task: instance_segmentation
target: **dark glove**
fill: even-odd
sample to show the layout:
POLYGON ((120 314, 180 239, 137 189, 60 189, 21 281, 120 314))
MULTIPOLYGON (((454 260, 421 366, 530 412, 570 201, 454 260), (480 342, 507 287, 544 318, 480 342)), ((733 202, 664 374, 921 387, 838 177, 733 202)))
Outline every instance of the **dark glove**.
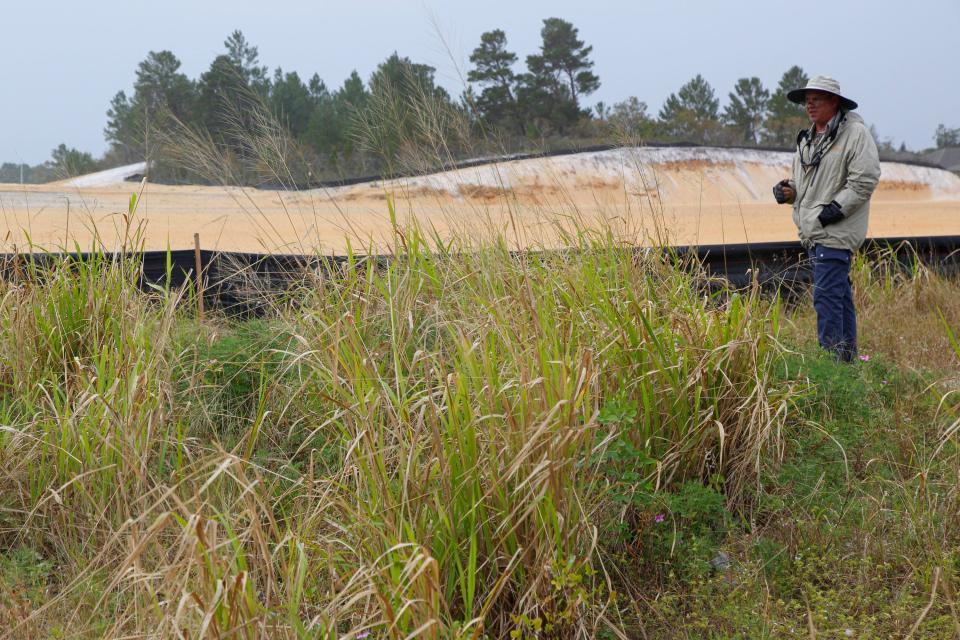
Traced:
POLYGON ((844 214, 840 205, 836 201, 832 201, 828 204, 823 206, 818 216, 818 219, 823 227, 836 223, 844 219, 844 214))
POLYGON ((782 204, 786 203, 786 197, 783 190, 785 186, 789 186, 789 181, 783 180, 776 184, 773 188, 773 192, 775 199, 778 204, 782 204))

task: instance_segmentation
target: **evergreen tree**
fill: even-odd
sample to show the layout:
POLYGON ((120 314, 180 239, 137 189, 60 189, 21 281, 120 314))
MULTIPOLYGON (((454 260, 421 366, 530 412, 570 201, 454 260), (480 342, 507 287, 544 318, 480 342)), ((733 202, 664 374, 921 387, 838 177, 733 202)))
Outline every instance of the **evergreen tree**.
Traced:
POLYGON ((230 57, 222 54, 216 57, 208 70, 201 75, 198 85, 199 93, 197 101, 196 122, 216 140, 222 142, 242 137, 243 132, 252 130, 251 114, 249 109, 252 91, 246 80, 242 69, 236 65, 230 57))
POLYGON ((948 128, 943 124, 939 124, 936 129, 934 137, 935 143, 937 148, 953 147, 960 146, 960 128, 948 128))
POLYGON ((322 90, 312 91, 314 106, 304 138, 305 142, 316 152, 325 155, 330 158, 335 158, 341 150, 348 124, 341 116, 332 94, 323 85, 322 90))
POLYGON ((412 100, 424 97, 431 97, 449 100, 449 94, 441 87, 435 84, 435 68, 428 65, 412 62, 408 57, 401 57, 395 52, 380 64, 371 76, 369 83, 371 94, 377 95, 392 92, 408 100, 412 100))
POLYGON ((313 107, 305 136, 305 140, 314 151, 324 154, 334 159, 341 150, 342 142, 345 136, 345 130, 348 124, 338 111, 335 99, 322 80, 315 74, 311 79, 309 85, 309 92, 313 107))
POLYGON ((876 145, 879 152, 885 154, 894 152, 895 150, 892 139, 889 138, 881 139, 877 127, 872 123, 868 128, 868 129, 876 145))
POLYGON ((369 100, 370 95, 362 80, 355 69, 345 81, 341 89, 336 92, 335 99, 341 105, 355 109, 362 109, 366 107, 369 100))
POLYGON ((93 158, 91 154, 87 152, 82 152, 74 148, 68 148, 65 144, 61 144, 53 150, 51 156, 51 162, 56 172, 62 177, 69 177, 86 174, 95 171, 99 168, 97 163, 93 158))
POLYGON ((568 22, 558 18, 549 18, 544 20, 544 25, 541 31, 542 42, 540 54, 528 56, 527 63, 532 72, 550 76, 553 85, 566 85, 567 94, 575 106, 579 106, 579 98, 597 90, 600 85, 599 78, 590 70, 595 64, 588 58, 593 48, 578 38, 578 29, 568 22))
POLYGON ((258 48, 250 44, 240 30, 234 30, 224 42, 227 56, 236 68, 240 69, 246 84, 263 96, 267 95, 269 91, 268 67, 259 64, 259 55, 258 48))
POLYGON ((762 138, 765 144, 782 147, 790 148, 795 145, 797 135, 801 129, 809 126, 809 120, 805 113, 803 106, 792 103, 787 98, 787 93, 792 90, 806 86, 809 78, 800 66, 793 66, 785 72, 778 84, 778 88, 771 97, 768 103, 768 114, 764 124, 762 138))
POLYGON ((542 41, 539 54, 529 55, 526 60, 528 72, 519 77, 518 102, 525 119, 536 121, 542 128, 554 128, 560 132, 581 118, 589 116, 589 111, 580 110, 579 99, 597 90, 600 85, 599 79, 591 70, 594 63, 588 58, 593 49, 578 38, 578 30, 570 23, 558 18, 547 18, 541 31, 542 41))
POLYGON ((169 51, 151 52, 138 66, 134 87, 136 105, 146 110, 152 116, 156 116, 161 110, 166 109, 181 118, 187 117, 193 105, 194 89, 192 82, 179 70, 181 63, 174 54, 169 51))
POLYGON ((506 37, 504 32, 500 29, 481 34, 481 43, 471 54, 470 61, 475 67, 468 72, 468 81, 482 86, 481 93, 474 99, 477 109, 487 124, 511 127, 516 125, 516 100, 514 87, 516 83, 516 75, 511 67, 517 62, 517 56, 506 49, 506 37))
POLYGON ((359 74, 354 70, 339 89, 331 94, 317 76, 311 80, 310 89, 316 105, 310 119, 306 140, 314 150, 335 161, 349 157, 354 153, 354 141, 357 134, 354 121, 358 112, 367 109, 370 96, 359 74))
POLYGON ((548 76, 542 73, 542 69, 534 62, 527 72, 518 76, 517 91, 517 109, 528 136, 549 134, 555 132, 562 133, 571 125, 586 115, 573 101, 566 86, 557 84, 548 76))
POLYGON ((668 97, 659 113, 660 125, 664 134, 670 137, 695 142, 710 142, 715 138, 719 128, 719 102, 711 85, 698 73, 694 78, 680 88, 678 92, 668 97))
POLYGON ((754 144, 758 142, 759 134, 766 115, 767 105, 770 96, 769 91, 764 88, 759 78, 740 78, 735 85, 734 92, 729 93, 729 102, 724 111, 724 119, 734 129, 739 141, 748 144, 754 144))
POLYGON ((390 163, 394 162, 402 147, 417 148, 432 142, 438 142, 442 135, 443 124, 439 120, 452 106, 448 93, 434 82, 435 68, 415 62, 394 52, 372 74, 369 82, 370 96, 367 102, 368 108, 356 110, 355 124, 357 133, 363 140, 365 147, 390 163))
POLYGON ((138 65, 132 100, 122 90, 114 96, 107 113, 108 120, 105 132, 106 139, 112 143, 117 156, 124 160, 141 159, 152 154, 145 146, 151 139, 151 133, 162 131, 169 127, 168 117, 172 116, 188 122, 194 117, 196 107, 196 86, 179 70, 181 63, 171 51, 150 52, 138 65))
POLYGON ((597 118, 602 122, 606 122, 611 114, 611 108, 604 101, 600 101, 595 105, 594 109, 597 115, 597 118))
POLYGON ((330 93, 326 86, 325 82, 321 79, 317 73, 315 73, 310 79, 308 85, 308 90, 310 97, 314 104, 317 104, 326 99, 330 99, 330 93))
POLYGON ((121 90, 113 97, 107 112, 107 124, 104 131, 105 138, 121 155, 126 160, 131 160, 137 156, 136 144, 139 137, 137 130, 137 123, 133 110, 133 106, 125 92, 121 90))
MULTIPOLYGON (((297 72, 283 73, 282 69, 278 67, 275 72, 271 88, 269 100, 271 108, 274 114, 295 139, 302 139, 308 128, 312 114, 316 106, 318 98, 313 95, 310 88, 302 82, 297 72)), ((320 86, 314 90, 320 91, 320 86)))

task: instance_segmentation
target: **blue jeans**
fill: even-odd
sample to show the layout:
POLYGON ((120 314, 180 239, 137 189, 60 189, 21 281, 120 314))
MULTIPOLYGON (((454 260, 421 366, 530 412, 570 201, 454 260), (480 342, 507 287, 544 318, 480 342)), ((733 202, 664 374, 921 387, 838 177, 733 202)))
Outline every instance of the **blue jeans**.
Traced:
POLYGON ((809 253, 813 266, 813 301, 817 316, 818 339, 822 348, 832 352, 843 362, 851 362, 857 357, 857 338, 856 317, 849 274, 852 255, 849 250, 830 248, 817 244, 809 253))

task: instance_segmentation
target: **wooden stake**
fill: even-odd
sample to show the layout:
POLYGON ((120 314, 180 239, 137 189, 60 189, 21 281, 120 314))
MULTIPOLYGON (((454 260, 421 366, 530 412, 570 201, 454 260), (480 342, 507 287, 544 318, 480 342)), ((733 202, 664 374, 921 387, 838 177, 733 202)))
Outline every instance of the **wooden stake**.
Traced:
POLYGON ((197 298, 198 314, 201 321, 204 316, 204 306, 202 276, 202 266, 199 233, 194 233, 195 272, 195 290, 197 298))
POLYGON ((12 281, 18 283, 22 280, 21 275, 21 268, 20 270, 21 258, 16 243, 12 245, 13 256, 12 259, 12 272, 11 277, 12 281))

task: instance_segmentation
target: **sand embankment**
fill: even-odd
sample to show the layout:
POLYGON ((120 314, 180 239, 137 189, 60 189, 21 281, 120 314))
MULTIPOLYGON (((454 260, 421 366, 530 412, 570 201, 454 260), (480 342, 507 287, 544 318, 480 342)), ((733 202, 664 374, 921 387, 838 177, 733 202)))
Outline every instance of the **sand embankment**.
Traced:
MULTIPOLYGON (((579 225, 612 227, 632 243, 665 236, 676 245, 780 241, 796 239, 789 208, 775 205, 769 188, 788 173, 790 154, 778 152, 701 148, 631 148, 534 159, 512 160, 431 175, 345 187, 294 192, 218 187, 146 185, 135 220, 144 228, 145 249, 192 248, 194 233, 199 233, 204 248, 225 250, 340 253, 351 243, 357 250, 382 249, 391 232, 386 196, 392 196, 401 222, 412 216, 444 237, 455 232, 476 239, 502 232, 514 246, 554 245, 561 241, 557 229, 579 225)), ((52 250, 78 243, 83 249, 92 246, 95 228, 104 246, 115 249, 122 243, 128 201, 139 185, 120 181, 119 172, 91 179, 37 186, 0 185, 1 238, 6 251, 32 246, 52 250)), ((882 163, 883 179, 873 199, 870 236, 960 235, 960 177, 942 170, 895 163, 882 163)))

